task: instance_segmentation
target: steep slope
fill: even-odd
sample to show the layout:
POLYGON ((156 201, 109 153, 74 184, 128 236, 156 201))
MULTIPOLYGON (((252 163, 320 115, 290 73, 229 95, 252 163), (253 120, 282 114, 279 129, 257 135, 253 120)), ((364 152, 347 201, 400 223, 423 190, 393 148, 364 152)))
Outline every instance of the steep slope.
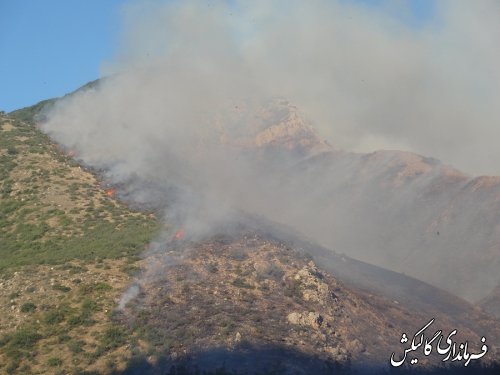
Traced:
POLYGON ((83 169, 36 128, 20 121, 2 117, 1 122, 0 154, 2 159, 1 171, 1 234, 2 243, 0 269, 14 265, 41 263, 77 258, 92 259, 99 257, 106 257, 135 254, 142 249, 144 242, 150 237, 153 221, 144 214, 129 212, 123 203, 118 203, 109 196, 93 175, 83 169), (144 236, 142 240, 136 237, 139 233, 144 236))
MULTIPOLYGON (((285 186, 293 186, 291 182, 300 179, 309 182, 308 187, 312 190, 311 197, 305 196, 306 203, 329 228, 317 227, 299 218, 295 224, 305 233, 327 246, 339 250, 352 257, 390 269, 407 274, 447 290, 471 301, 478 301, 499 284, 500 247, 500 177, 483 177, 471 178, 432 159, 409 153, 394 151, 379 151, 368 155, 337 152, 324 153, 300 163, 286 180, 285 186)), ((298 195, 300 191, 289 191, 290 196, 298 195)))
POLYGON ((480 301, 479 305, 487 312, 497 317, 498 318, 500 318, 500 283, 492 292, 483 299, 480 301))
POLYGON ((0 121, 0 373, 46 373, 78 371, 82 368, 102 370, 125 361, 131 355, 125 348, 125 334, 110 320, 110 313, 129 279, 129 273, 137 269, 137 256, 154 235, 158 227, 156 219, 150 214, 130 211, 124 204, 115 200, 104 189, 94 175, 84 170, 36 128, 21 121, 2 115, 0 121), (114 341, 110 339, 112 334, 122 335, 114 341))
MULTIPOLYGON (((339 278, 318 267, 308 255, 273 237, 257 232, 241 230, 193 242, 186 240, 172 240, 159 250, 150 252, 146 258, 147 272, 132 288, 137 288, 137 297, 129 302, 119 320, 129 325, 145 327, 140 336, 149 347, 146 351, 153 355, 136 366, 144 373, 167 371, 172 365, 213 370, 222 367, 229 372, 264 373, 273 369, 277 373, 331 373, 340 369, 385 367, 392 352, 402 353, 400 339, 402 333, 416 332, 433 317, 437 325, 429 330, 429 335, 442 328, 445 333, 457 328, 461 340, 466 340, 478 350, 481 332, 485 332, 491 347, 490 360, 497 359, 497 354, 493 344, 499 340, 498 322, 467 306, 468 318, 460 320, 442 311, 439 306, 430 311, 410 308, 404 304, 342 283, 339 278), (473 328, 464 324, 468 320, 481 320, 482 325, 473 328)), ((425 358, 420 352, 420 368, 439 364, 440 357, 425 358)))
MULTIPOLYGON (((167 364, 200 361, 209 367, 218 365, 210 359, 233 358, 238 362, 253 356, 240 355, 247 345, 273 362, 292 352, 299 359, 291 367, 323 369, 338 366, 386 359, 402 331, 416 330, 434 316, 449 331, 456 327, 473 343, 486 332, 493 345, 498 343, 498 322, 456 296, 475 302, 486 296, 499 284, 500 248, 500 180, 496 177, 471 178, 433 159, 402 151, 378 151, 367 155, 337 151, 321 140, 295 107, 282 100, 254 104, 232 103, 213 115, 194 117, 203 121, 201 128, 190 124, 186 133, 171 141, 179 133, 167 131, 154 115, 148 121, 132 108, 128 113, 133 118, 122 118, 121 112, 102 110, 97 120, 83 116, 70 126, 74 107, 80 113, 79 101, 70 100, 69 108, 58 108, 66 114, 45 130, 75 149, 76 159, 105 173, 116 189, 117 195, 135 207, 153 209, 166 213, 167 223, 192 233, 193 243, 181 241, 154 247, 160 252, 150 254, 144 264, 145 274, 125 293, 121 305, 137 292, 141 292, 122 314, 116 314, 115 324, 128 324, 128 341, 135 356, 154 355, 141 363, 148 368, 164 369, 167 364), (220 233, 220 229, 243 212, 247 212, 270 220, 253 231, 218 240, 204 235, 220 233), (305 297, 313 290, 338 290, 342 298, 333 301, 330 295, 310 300, 305 297), (293 250, 306 249, 323 268, 322 272, 301 258, 293 250), (294 236, 278 234, 274 221, 293 227, 294 236), (270 282, 262 282, 258 268, 271 268, 270 282), (321 274, 309 284, 301 282, 300 275, 321 274), (137 123, 147 130, 136 137, 134 130, 137 123), (287 264, 273 261, 288 254, 287 264), (385 334, 374 336, 369 324, 385 334), (241 255, 235 260, 232 253, 236 248, 241 255), (224 202, 231 206, 229 210, 220 209, 224 202), (288 329, 295 326, 304 336, 288 329), (456 295, 432 287, 426 281, 456 295), (307 244, 303 235, 315 239, 307 244), (218 326, 221 321, 232 327, 218 326), (311 365, 313 357, 321 359, 311 365), (260 308, 252 311, 252 303, 260 308)), ((85 98, 88 111, 99 101, 98 86, 91 86, 85 98)), ((28 260, 54 253, 25 246, 28 260)), ((30 117, 40 111, 41 106, 16 113, 30 117)), ((52 232, 45 230, 37 246, 47 244, 52 232)), ((493 296, 483 306, 494 312, 497 301, 493 296)), ((122 235, 114 233, 103 238, 123 240, 122 235)), ((86 231, 82 238, 95 238, 97 232, 86 231)), ((69 247, 81 254, 79 240, 69 247)), ((71 226, 70 238, 82 233, 71 226)), ((95 355, 104 349, 96 343, 95 355)), ((60 248, 54 254, 70 254, 60 248)), ((58 187, 57 196, 65 195, 58 187)), ((57 221, 54 234, 60 229, 57 221)))
MULTIPOLYGON (((236 102, 214 111, 216 116, 208 116, 189 144, 206 145, 183 155, 170 155, 166 152, 155 156, 162 160, 177 160, 178 164, 165 169, 163 176, 156 172, 166 165, 149 160, 137 172, 147 174, 147 168, 155 169, 154 175, 143 177, 148 183, 139 185, 142 190, 153 184, 164 186, 171 176, 183 175, 181 188, 199 190, 210 184, 212 189, 229 196, 232 192, 217 182, 233 177, 235 204, 240 204, 240 193, 251 179, 254 183, 255 197, 251 196, 239 207, 288 225, 329 248, 333 248, 354 258, 418 278, 474 302, 483 298, 500 283, 500 177, 470 177, 433 159, 407 152, 395 151, 379 151, 369 154, 360 154, 338 151, 319 139, 315 131, 301 116, 297 108, 284 100, 274 100, 264 103, 236 102), (242 165, 235 164, 232 169, 223 163, 229 159, 238 159, 238 154, 221 158, 220 166, 206 166, 206 149, 210 148, 211 141, 244 151, 245 157, 257 160, 259 173, 235 177, 242 165), (191 171, 187 159, 194 155, 199 158, 191 171), (209 180, 216 170, 227 170, 225 175, 209 180), (217 113, 225 114, 219 119, 217 113)), ((160 141, 128 144, 117 137, 114 150, 145 147, 148 151, 160 141)), ((98 163, 116 164, 116 159, 127 165, 137 161, 116 153, 98 163)), ((23 109, 17 115, 36 114, 40 107, 23 109)), ((134 183, 128 177, 119 182, 130 186, 134 183)), ((120 129, 107 129, 111 135, 124 130, 120 129)), ((98 90, 98 83, 91 83, 90 88, 98 90)), ((86 159, 91 161, 95 153, 90 152, 86 159)), ((64 138, 73 139, 65 133, 64 138)))

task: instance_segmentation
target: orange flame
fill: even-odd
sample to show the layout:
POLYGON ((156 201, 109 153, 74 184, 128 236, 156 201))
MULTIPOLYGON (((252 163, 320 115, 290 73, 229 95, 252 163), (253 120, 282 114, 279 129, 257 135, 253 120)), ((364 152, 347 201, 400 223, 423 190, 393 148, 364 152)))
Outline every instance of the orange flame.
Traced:
POLYGON ((115 189, 111 188, 106 190, 105 189, 105 194, 109 197, 111 198, 114 197, 115 193, 115 189))
POLYGON ((184 236, 184 228, 183 230, 182 228, 178 230, 175 234, 173 239, 176 240, 181 240, 184 236))
POLYGON ((73 157, 77 154, 76 153, 74 150, 70 150, 67 152, 67 156, 69 157, 73 157))

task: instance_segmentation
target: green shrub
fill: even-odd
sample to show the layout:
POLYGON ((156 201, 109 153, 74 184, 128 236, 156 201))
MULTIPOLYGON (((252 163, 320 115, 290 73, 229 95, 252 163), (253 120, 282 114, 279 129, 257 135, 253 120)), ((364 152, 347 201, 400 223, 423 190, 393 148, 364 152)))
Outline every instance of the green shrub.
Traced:
POLYGON ((58 339, 58 343, 63 343, 68 341, 72 338, 70 336, 64 333, 59 335, 58 334, 57 341, 58 339))
POLYGON ((68 292, 72 289, 70 287, 59 284, 54 284, 52 287, 53 290, 55 290, 63 292, 68 292))
POLYGON ((303 288, 301 282, 298 280, 293 280, 292 282, 287 285, 287 287, 284 292, 285 296, 298 298, 298 299, 302 298, 303 294, 303 288))
POLYGON ((18 152, 16 148, 11 146, 12 147, 8 147, 7 152, 8 155, 17 155, 18 152))
POLYGON ((73 340, 69 342, 68 343, 68 348, 71 352, 75 354, 83 352, 83 347, 85 344, 85 342, 81 340, 73 340))
POLYGON ((42 337, 38 332, 37 328, 31 327, 20 327, 14 332, 10 338, 9 343, 12 348, 31 349, 42 337))
POLYGON ((34 311, 35 309, 36 311, 36 306, 34 303, 30 302, 26 302, 21 306, 20 311, 24 313, 29 313, 34 311))
POLYGON ((87 314, 93 313, 94 312, 99 311, 99 307, 97 303, 93 300, 86 298, 82 303, 82 313, 87 314))
POLYGON ((59 358, 52 357, 47 360, 47 364, 52 367, 58 367, 62 365, 62 360, 59 358))
POLYGON ((107 291, 112 290, 112 286, 106 283, 97 283, 96 285, 95 283, 94 290, 97 291, 107 291))
POLYGON ((50 310, 44 314, 44 322, 49 325, 53 325, 57 324, 61 322, 65 319, 65 315, 62 311, 58 309, 59 310, 50 310))
POLYGON ((114 326, 107 329, 104 333, 101 339, 102 346, 105 350, 109 350, 114 349, 125 344, 126 342, 126 332, 122 327, 114 326))

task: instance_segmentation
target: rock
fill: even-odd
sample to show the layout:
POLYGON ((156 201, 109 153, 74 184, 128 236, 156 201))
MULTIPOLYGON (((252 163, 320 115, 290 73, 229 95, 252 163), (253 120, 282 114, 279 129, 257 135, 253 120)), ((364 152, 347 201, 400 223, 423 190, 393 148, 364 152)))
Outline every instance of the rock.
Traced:
POLYGON ((295 325, 299 325, 301 321, 301 315, 300 313, 292 312, 294 313, 290 313, 287 317, 288 322, 295 325))
POLYGON ((241 341, 241 334, 238 332, 236 332, 235 338, 235 342, 238 343, 241 341))
POLYGON ((317 329, 321 326, 324 320, 322 316, 318 313, 314 312, 303 312, 305 313, 291 312, 287 317, 288 322, 291 324, 303 326, 308 326, 317 329))
POLYGON ((328 285, 321 280, 323 277, 322 273, 318 269, 312 261, 308 263, 308 265, 302 268, 294 277, 294 279, 300 281, 305 287, 302 293, 303 299, 307 301, 318 302, 323 305, 331 298, 328 285))
POLYGON ((347 349, 351 352, 361 352, 365 351, 365 347, 364 346, 358 339, 356 339, 349 341, 347 344, 347 349))
POLYGON ((335 361, 341 361, 339 362, 346 361, 349 357, 348 351, 345 348, 341 347, 333 347, 329 346, 324 349, 335 361))

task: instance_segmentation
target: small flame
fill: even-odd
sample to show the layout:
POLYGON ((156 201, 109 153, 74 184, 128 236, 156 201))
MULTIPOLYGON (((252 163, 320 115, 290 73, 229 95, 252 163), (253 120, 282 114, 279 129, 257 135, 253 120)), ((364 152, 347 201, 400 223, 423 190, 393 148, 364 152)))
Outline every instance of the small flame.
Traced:
POLYGON ((76 153, 74 150, 70 150, 67 152, 67 156, 69 157, 73 157, 77 154, 76 153))
POLYGON ((175 240, 181 240, 184 236, 184 229, 182 228, 178 230, 175 234, 173 238, 175 240))
POLYGON ((112 188, 105 190, 106 197, 107 196, 111 198, 114 197, 115 193, 115 189, 112 188))

